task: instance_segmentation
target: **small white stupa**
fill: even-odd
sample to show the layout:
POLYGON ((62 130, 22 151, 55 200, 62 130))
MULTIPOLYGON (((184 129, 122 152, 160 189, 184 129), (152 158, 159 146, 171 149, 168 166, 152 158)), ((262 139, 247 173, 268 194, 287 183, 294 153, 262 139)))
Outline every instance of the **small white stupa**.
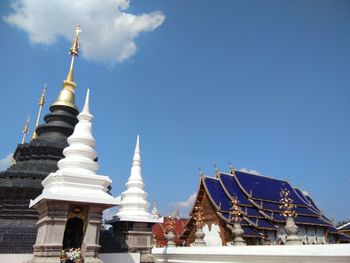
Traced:
POLYGON ((146 222, 160 223, 163 222, 163 218, 155 218, 148 212, 149 204, 146 199, 148 194, 144 190, 144 184, 143 179, 141 173, 141 163, 140 144, 140 140, 138 135, 137 138, 136 145, 133 158, 130 176, 126 184, 127 190, 122 193, 119 205, 120 207, 116 218, 121 221, 146 222))
POLYGON ((99 167, 96 161, 97 154, 94 149, 96 142, 92 134, 92 123, 93 115, 91 115, 89 108, 89 91, 88 89, 83 110, 77 117, 79 121, 75 127, 73 134, 67 140, 69 145, 63 151, 64 158, 58 162, 58 171, 49 174, 43 181, 42 184, 44 188, 42 194, 38 196, 35 200, 31 200, 30 207, 32 207, 43 199, 93 203, 97 203, 106 205, 110 207, 117 204, 115 199, 108 192, 108 188, 111 182, 108 176, 97 175, 96 173, 99 167))
POLYGON ((157 219, 161 217, 159 212, 158 211, 156 202, 153 203, 153 208, 151 214, 153 218, 157 219))

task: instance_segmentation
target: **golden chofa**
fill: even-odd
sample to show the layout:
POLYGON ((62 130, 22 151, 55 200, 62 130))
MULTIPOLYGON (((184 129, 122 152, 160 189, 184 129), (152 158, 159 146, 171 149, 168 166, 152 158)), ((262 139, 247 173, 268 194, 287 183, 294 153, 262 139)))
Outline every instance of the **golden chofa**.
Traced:
POLYGON ((75 31, 75 35, 73 41, 72 46, 70 49, 69 54, 72 56, 70 68, 66 78, 63 82, 63 87, 59 94, 58 98, 56 100, 51 106, 66 106, 74 109, 78 111, 78 110, 75 104, 75 90, 76 84, 74 81, 73 75, 74 63, 75 57, 78 56, 79 50, 79 46, 78 37, 81 30, 79 26, 80 25, 78 25, 75 31))

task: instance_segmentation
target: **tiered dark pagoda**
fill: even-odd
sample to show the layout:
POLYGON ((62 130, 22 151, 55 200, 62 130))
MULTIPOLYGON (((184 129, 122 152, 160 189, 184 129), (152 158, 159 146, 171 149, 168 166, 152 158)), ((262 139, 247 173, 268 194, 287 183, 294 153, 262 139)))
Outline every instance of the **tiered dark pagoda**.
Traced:
POLYGON ((67 138, 72 134, 74 127, 77 122, 78 109, 75 105, 75 99, 74 90, 76 85, 73 79, 73 74, 74 58, 78 53, 78 39, 76 34, 70 53, 72 56, 72 62, 66 80, 63 81, 63 87, 57 99, 50 107, 50 112, 44 118, 44 124, 38 126, 35 130, 32 140, 28 143, 23 143, 18 145, 13 156, 13 165, 6 170, 0 173, 0 253, 32 253, 37 231, 36 223, 38 219, 38 214, 35 209, 29 207, 30 200, 38 196, 42 192, 42 188, 41 182, 48 174, 57 170, 57 163, 63 156, 62 151, 67 145, 67 138))

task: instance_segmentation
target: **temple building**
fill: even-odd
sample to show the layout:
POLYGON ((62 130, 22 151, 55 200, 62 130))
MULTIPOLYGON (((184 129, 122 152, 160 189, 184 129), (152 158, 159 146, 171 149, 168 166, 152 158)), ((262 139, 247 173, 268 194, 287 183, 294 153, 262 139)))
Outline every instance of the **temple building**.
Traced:
MULTIPOLYGON (((67 139, 73 132, 74 128, 78 121, 77 116, 79 112, 75 104, 75 90, 76 84, 73 77, 74 59, 78 54, 78 38, 79 28, 77 28, 76 33, 70 53, 72 56, 71 64, 66 78, 63 82, 63 86, 56 101, 49 108, 50 112, 44 117, 44 123, 36 127, 30 142, 24 142, 24 137, 21 144, 18 144, 13 156, 13 164, 7 170, 0 172, 0 253, 32 253, 36 237, 37 229, 36 223, 38 219, 38 214, 36 210, 29 207, 29 201, 39 196, 42 191, 42 181, 49 173, 54 172, 58 169, 57 162, 63 158, 63 149, 68 146, 67 139)), ((39 124, 42 107, 44 103, 45 92, 43 92, 39 105, 39 113, 37 119, 37 124, 39 124)))
POLYGON ((350 222, 347 223, 337 228, 340 233, 342 233, 342 234, 344 238, 349 237, 350 237, 350 222))
POLYGON ((166 235, 169 231, 170 225, 173 224, 173 230, 175 237, 174 241, 177 247, 178 246, 183 246, 184 244, 184 240, 180 239, 181 234, 184 230, 184 227, 187 221, 187 219, 183 218, 164 217, 164 223, 154 224, 152 230, 154 238, 154 246, 159 247, 165 247, 167 244, 166 235))
POLYGON ((161 218, 156 209, 149 213, 149 206, 141 172, 141 162, 140 139, 137 137, 129 178, 126 184, 126 189, 118 199, 110 195, 111 181, 108 177, 96 174, 98 168, 97 155, 94 149, 95 141, 90 133, 92 116, 89 110, 89 93, 87 94, 85 106, 80 114, 75 102, 75 84, 73 75, 75 59, 78 55, 78 37, 80 30, 78 26, 70 51, 71 61, 69 70, 57 99, 49 108, 50 112, 44 116, 44 123, 39 125, 45 99, 46 85, 40 98, 36 126, 30 141, 25 143, 25 136, 28 132, 28 119, 25 126, 22 143, 18 144, 13 157, 13 163, 7 170, 0 172, 0 254, 32 254, 34 244, 34 257, 32 262, 44 262, 43 257, 47 257, 50 262, 57 262, 61 248, 67 249, 83 247, 89 262, 98 262, 97 257, 98 251, 108 253, 121 253, 140 252, 142 262, 152 262, 151 250, 153 246, 165 246, 170 239, 166 237, 169 232, 175 233, 174 246, 192 245, 198 235, 198 225, 205 234, 204 241, 207 246, 223 246, 232 244, 231 214, 233 201, 237 204, 244 241, 247 245, 257 245, 266 244, 273 245, 286 243, 286 219, 282 214, 280 195, 281 188, 289 192, 296 215, 295 222, 299 229, 298 236, 303 244, 323 244, 348 242, 350 238, 339 232, 316 205, 309 195, 285 181, 234 169, 227 173, 217 172, 215 177, 201 176, 196 201, 188 220, 169 217, 161 218), (119 212, 108 223, 113 227, 100 229, 101 215, 103 210, 120 204, 119 212), (198 224, 198 206, 204 214, 198 224))
POLYGON ((243 238, 248 245, 261 245, 266 244, 270 245, 285 244, 286 240, 286 233, 285 231, 286 219, 282 214, 280 191, 283 189, 289 193, 290 197, 294 204, 295 218, 295 223, 298 227, 298 237, 301 244, 326 244, 344 242, 349 241, 335 228, 330 220, 325 216, 312 199, 310 195, 298 188, 293 187, 289 182, 282 180, 264 176, 245 170, 244 171, 231 168, 230 174, 217 171, 215 177, 209 177, 202 174, 200 180, 196 201, 191 213, 191 217, 187 222, 181 238, 185 240, 186 245, 191 245, 195 239, 195 221, 194 216, 195 212, 194 207, 200 205, 203 209, 204 214, 203 229, 205 235, 204 240, 208 246, 224 246, 232 244, 232 234, 229 228, 233 223, 230 219, 230 212, 232 207, 232 203, 235 199, 242 215, 240 222, 243 231, 243 238))

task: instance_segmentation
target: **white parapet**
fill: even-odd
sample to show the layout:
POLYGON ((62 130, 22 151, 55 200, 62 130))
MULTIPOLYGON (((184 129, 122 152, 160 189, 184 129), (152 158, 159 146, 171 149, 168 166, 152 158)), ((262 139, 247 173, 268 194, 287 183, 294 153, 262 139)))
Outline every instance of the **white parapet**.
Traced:
POLYGON ((156 260, 156 262, 189 263, 197 263, 201 262, 206 263, 228 262, 233 263, 272 263, 276 262, 291 263, 329 263, 333 262, 342 263, 350 263, 350 244, 333 244, 331 245, 296 245, 284 246, 280 245, 270 246, 254 246, 236 247, 232 246, 218 247, 175 247, 155 248, 152 250, 152 254, 156 260))

